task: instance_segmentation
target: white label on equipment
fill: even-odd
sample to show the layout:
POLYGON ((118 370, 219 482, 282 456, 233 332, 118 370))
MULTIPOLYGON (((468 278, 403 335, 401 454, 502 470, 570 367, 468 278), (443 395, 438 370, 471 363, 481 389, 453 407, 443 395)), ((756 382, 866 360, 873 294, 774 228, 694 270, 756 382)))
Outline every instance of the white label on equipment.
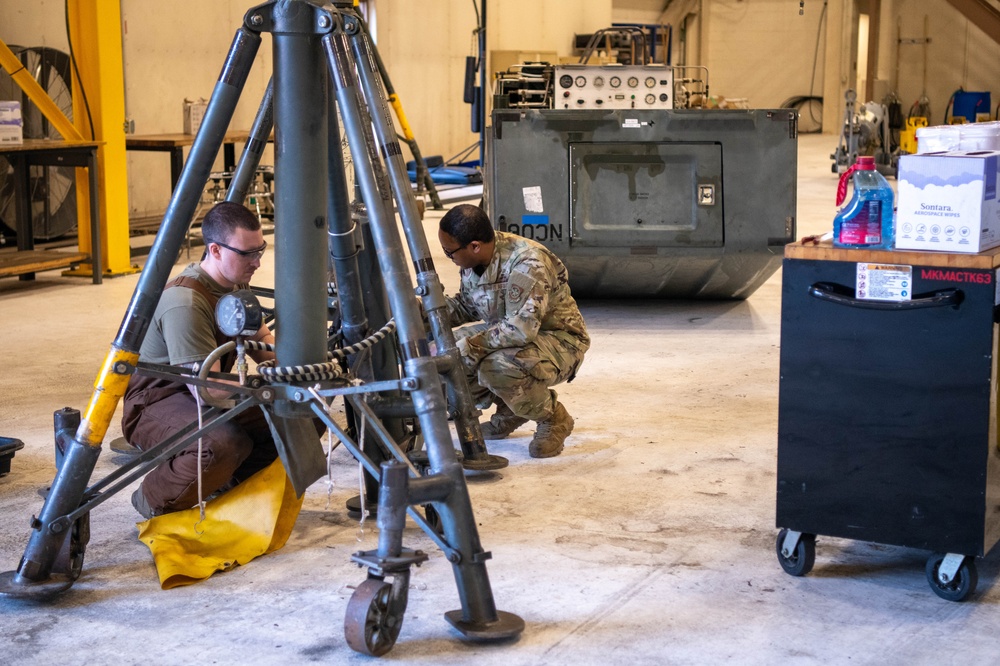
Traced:
POLYGON ((543 213, 543 207, 542 194, 540 186, 523 187, 522 192, 526 211, 530 213, 543 213))
POLYGON ((856 295, 858 299, 899 302, 912 300, 912 266, 868 263, 858 263, 856 278, 856 295))
POLYGON ((622 128, 639 128, 643 124, 638 119, 634 118, 625 118, 622 123, 622 128))

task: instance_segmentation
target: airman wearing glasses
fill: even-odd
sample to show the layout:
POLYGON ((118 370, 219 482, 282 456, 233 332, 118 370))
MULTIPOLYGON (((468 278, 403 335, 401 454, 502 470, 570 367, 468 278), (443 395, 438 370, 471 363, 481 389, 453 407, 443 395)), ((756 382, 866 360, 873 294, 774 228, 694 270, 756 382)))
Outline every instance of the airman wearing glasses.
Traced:
POLYGON ((554 254, 535 241, 512 234, 494 231, 486 214, 476 206, 460 204, 451 210, 441 219, 438 236, 445 255, 461 269, 461 291, 447 302, 452 325, 471 324, 455 331, 470 387, 479 407, 498 406, 491 420, 480 425, 485 439, 504 439, 530 420, 537 423, 528 451, 532 457, 543 458, 559 455, 575 423, 551 387, 573 379, 590 344, 584 320, 570 292, 566 268, 554 254))
MULTIPOLYGON (((214 310, 220 295, 248 285, 267 247, 258 218, 241 204, 224 202, 212 208, 201 223, 206 250, 199 264, 191 264, 165 286, 140 349, 140 361, 192 367, 205 360, 212 351, 229 340, 216 328, 214 310)), ((271 433, 261 409, 250 409, 202 437, 201 465, 203 498, 233 486, 270 464, 278 456, 271 433)), ((198 401, 193 385, 133 374, 124 397, 123 433, 131 445, 145 451, 198 419, 198 401)), ((194 444, 149 472, 132 497, 133 506, 146 518, 192 507, 198 503, 198 444, 194 444)), ((212 371, 229 371, 235 359, 230 354, 215 362, 212 371)), ((275 340, 264 323, 251 339, 270 343, 275 340)), ((274 356, 264 352, 250 353, 258 362, 274 356)))

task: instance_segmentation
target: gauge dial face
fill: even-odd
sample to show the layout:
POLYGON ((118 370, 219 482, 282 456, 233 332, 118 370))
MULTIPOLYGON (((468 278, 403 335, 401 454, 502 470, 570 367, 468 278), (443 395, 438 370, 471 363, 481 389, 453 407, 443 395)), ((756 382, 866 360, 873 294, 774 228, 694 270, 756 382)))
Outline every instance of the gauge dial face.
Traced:
POLYGON ((605 82, 603 77, 601 76, 595 76, 593 80, 593 85, 598 88, 603 87, 604 83, 605 82))
POLYGON ((216 304, 216 318, 219 329, 223 334, 230 337, 243 336, 251 336, 259 330, 262 323, 262 311, 258 300, 249 290, 243 289, 223 295, 216 304))
POLYGON ((633 76, 632 76, 627 79, 628 86, 634 88, 638 86, 639 81, 637 77, 633 76))
POLYGON ((559 79, 559 83, 562 88, 570 88, 573 84, 573 77, 567 74, 562 74, 559 79))
POLYGON ((647 104, 654 104, 656 100, 656 96, 652 93, 648 93, 645 97, 645 100, 647 104))
POLYGON ((612 88, 618 88, 621 84, 621 78, 617 76, 613 76, 609 79, 609 83, 612 88))
POLYGON ((585 77, 583 76, 578 76, 575 78, 575 82, 576 86, 580 87, 584 87, 585 86, 587 81, 585 77))
POLYGON ((653 77, 647 77, 645 80, 645 85, 649 88, 653 88, 656 84, 656 79, 653 77))

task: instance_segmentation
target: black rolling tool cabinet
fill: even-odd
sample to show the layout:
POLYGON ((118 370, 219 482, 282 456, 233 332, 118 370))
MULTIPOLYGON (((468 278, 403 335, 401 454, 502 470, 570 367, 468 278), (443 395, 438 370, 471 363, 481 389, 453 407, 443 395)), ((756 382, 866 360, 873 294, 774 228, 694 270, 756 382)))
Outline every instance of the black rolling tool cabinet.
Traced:
POLYGON ((924 572, 936 595, 956 602, 970 597, 978 581, 975 558, 985 556, 1000 537, 1000 453, 997 436, 997 270, 1000 265, 1000 248, 977 254, 836 249, 827 244, 786 246, 783 260, 776 517, 778 561, 789 575, 805 575, 814 567, 817 534, 932 551, 924 572))

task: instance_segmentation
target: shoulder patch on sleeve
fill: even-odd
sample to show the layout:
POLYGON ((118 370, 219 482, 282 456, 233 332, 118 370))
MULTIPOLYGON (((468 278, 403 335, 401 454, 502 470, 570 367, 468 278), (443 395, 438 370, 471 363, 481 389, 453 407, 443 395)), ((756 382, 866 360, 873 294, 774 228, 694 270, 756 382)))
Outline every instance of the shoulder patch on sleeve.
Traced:
POLYGON ((524 301, 534 288, 536 283, 535 279, 526 274, 518 272, 512 272, 508 278, 507 295, 507 300, 511 303, 518 304, 524 301))

